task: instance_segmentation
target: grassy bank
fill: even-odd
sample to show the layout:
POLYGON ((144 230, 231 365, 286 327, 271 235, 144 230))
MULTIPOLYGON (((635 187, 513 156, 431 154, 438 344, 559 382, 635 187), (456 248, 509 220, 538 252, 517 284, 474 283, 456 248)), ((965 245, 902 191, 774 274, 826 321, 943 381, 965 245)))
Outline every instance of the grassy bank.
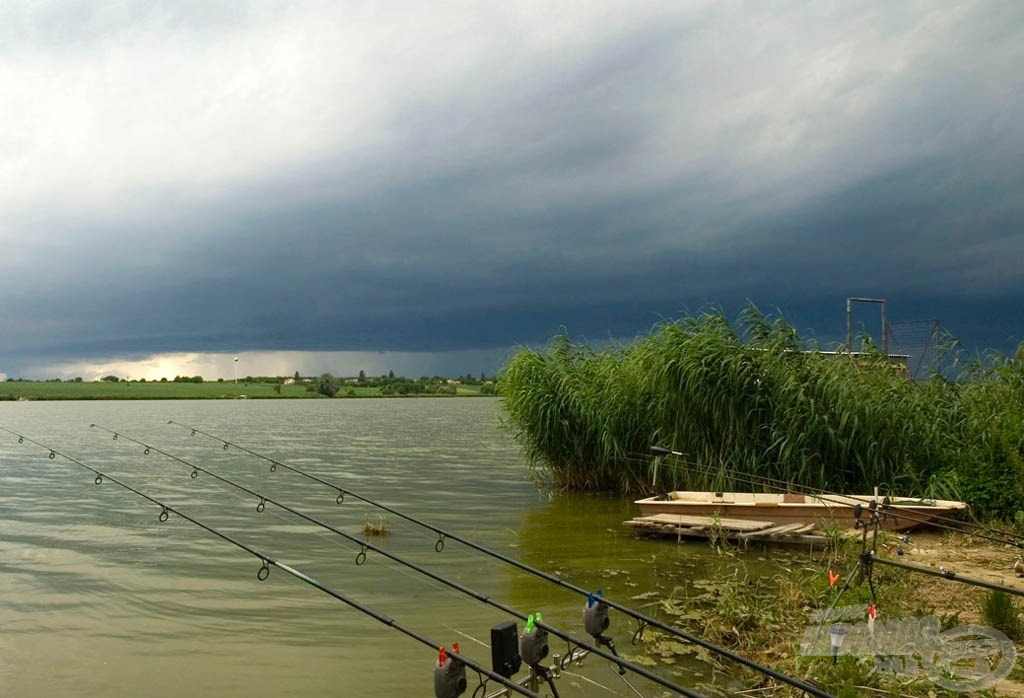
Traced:
MULTIPOLYGON (((755 556, 727 546, 721 554, 735 559, 734 575, 684 584, 669 574, 656 603, 657 611, 692 633, 756 661, 812 683, 840 698, 857 698, 868 695, 949 698, 964 696, 1024 696, 1024 668, 1019 661, 1008 677, 982 690, 964 691, 935 683, 935 671, 920 663, 929 657, 922 636, 907 636, 919 644, 904 646, 905 655, 896 657, 893 643, 876 645, 879 654, 850 647, 835 663, 828 653, 827 628, 836 621, 865 628, 869 603, 876 605, 878 639, 884 638, 886 624, 922 624, 930 616, 943 632, 962 626, 981 625, 1001 630, 1021 651, 1021 602, 1004 596, 998 613, 993 613, 993 592, 909 571, 876 565, 873 572, 874 596, 864 580, 857 581, 840 595, 847 578, 854 573, 860 549, 858 541, 848 541, 839 548, 812 555, 771 550, 785 572, 765 577, 755 556), (815 637, 815 632, 822 633, 825 652, 801 643, 815 637), (839 575, 835 586, 829 585, 829 571, 839 575), (823 610, 834 606, 830 617, 823 610)), ((903 560, 932 569, 942 565, 984 581, 1021 588, 1010 568, 1017 551, 959 534, 924 534, 911 536, 903 560)), ((760 675, 650 629, 630 659, 673 664, 677 657, 694 654, 717 666, 724 676, 743 682, 750 695, 796 698, 804 693, 784 685, 771 685, 760 675)), ((963 661, 957 667, 962 670, 972 665, 963 661)), ((740 689, 721 695, 738 695, 740 689)))
POLYGON ((821 353, 782 320, 767 318, 751 306, 734 323, 720 313, 708 313, 666 323, 628 345, 599 351, 557 335, 545 351, 524 350, 513 357, 504 369, 502 393, 510 427, 532 467, 558 485, 583 489, 646 490, 651 481, 650 445, 661 444, 686 454, 684 459, 661 465, 659 487, 700 490, 750 488, 740 477, 757 476, 837 491, 866 491, 884 483, 900 494, 966 499, 978 515, 1011 517, 1024 508, 1024 344, 1012 358, 994 354, 965 364, 952 350, 948 358, 959 371, 955 380, 937 375, 923 382, 911 381, 886 357, 869 346, 859 355, 821 353))
MULTIPOLYGON (((0 400, 80 400, 175 399, 235 399, 244 397, 248 399, 324 399, 317 393, 308 391, 305 384, 284 385, 277 383, 212 381, 200 383, 172 382, 107 382, 9 381, 0 383, 0 400)), ((358 398, 391 397, 385 394, 381 387, 345 386, 337 394, 337 398, 358 398)), ((465 386, 459 385, 455 396, 465 397, 480 396, 482 386, 465 386)))

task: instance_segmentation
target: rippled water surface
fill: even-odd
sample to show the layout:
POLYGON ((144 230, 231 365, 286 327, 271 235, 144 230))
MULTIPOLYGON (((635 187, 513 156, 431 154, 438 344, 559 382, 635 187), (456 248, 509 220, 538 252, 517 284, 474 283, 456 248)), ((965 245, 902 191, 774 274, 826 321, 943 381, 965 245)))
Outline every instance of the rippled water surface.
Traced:
MULTIPOLYGON (((492 399, 420 399, 412 400, 95 402, 0 403, 0 425, 92 466, 283 562, 440 643, 460 642, 461 650, 489 667, 489 628, 509 617, 370 552, 365 565, 355 565, 359 546, 268 505, 263 513, 256 512, 257 500, 203 474, 192 480, 188 465, 89 427, 95 422, 231 479, 359 537, 366 521, 378 522, 379 510, 349 497, 339 506, 332 490, 221 444, 166 422, 176 420, 243 445, 588 588, 603 587, 610 596, 626 603, 704 561, 707 547, 678 548, 673 542, 635 540, 621 522, 633 514, 630 502, 601 497, 549 496, 536 489, 513 442, 499 426, 500 404, 492 399)), ((260 583, 258 559, 178 517, 159 522, 160 508, 108 481, 95 485, 91 474, 58 455, 0 432, 0 696, 276 696, 433 695, 431 650, 279 570, 260 583)), ((542 610, 546 621, 580 634, 582 599, 451 541, 435 553, 436 535, 388 513, 383 515, 392 532, 381 544, 391 551, 527 613, 542 610)), ((561 695, 636 695, 601 659, 590 658, 580 672, 559 682, 561 695)), ((611 630, 619 645, 628 649, 632 627, 620 616, 611 630)), ((642 695, 662 695, 662 690, 639 679, 631 681, 642 695)))

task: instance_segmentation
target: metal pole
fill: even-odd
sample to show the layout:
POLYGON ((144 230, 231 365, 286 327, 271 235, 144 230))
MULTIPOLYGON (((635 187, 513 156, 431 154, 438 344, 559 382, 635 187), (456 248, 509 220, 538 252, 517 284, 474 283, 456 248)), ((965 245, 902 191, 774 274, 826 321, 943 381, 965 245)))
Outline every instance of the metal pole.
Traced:
POLYGON ((888 334, 886 306, 886 302, 883 298, 881 301, 882 342, 882 346, 884 355, 888 359, 889 355, 888 346, 889 341, 888 334))
POLYGON ((852 326, 851 322, 852 310, 852 298, 846 298, 846 347, 848 353, 852 354, 852 326))
POLYGON ((847 335, 846 340, 848 351, 852 353, 852 304, 856 302, 881 304, 882 337, 882 350, 886 357, 888 357, 887 317, 886 310, 887 303, 885 299, 861 297, 847 297, 847 335))

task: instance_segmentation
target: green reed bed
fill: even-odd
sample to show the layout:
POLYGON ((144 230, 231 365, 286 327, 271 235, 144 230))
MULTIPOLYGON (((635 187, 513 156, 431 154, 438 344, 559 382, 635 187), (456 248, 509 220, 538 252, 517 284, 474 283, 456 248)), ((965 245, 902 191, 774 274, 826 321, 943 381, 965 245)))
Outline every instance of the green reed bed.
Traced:
POLYGON ((663 324, 628 345, 599 350, 573 343, 562 333, 543 351, 522 350, 504 368, 502 393, 508 424, 533 468, 563 487, 640 492, 650 488, 652 461, 648 446, 657 443, 685 453, 688 468, 670 459, 661 465, 659 489, 750 489, 734 475, 768 477, 825 489, 860 492, 885 484, 895 492, 942 498, 964 496, 980 515, 1010 515, 1024 508, 1024 344, 1013 358, 994 354, 972 361, 954 381, 939 375, 917 383, 870 345, 856 355, 819 353, 789 325, 749 307, 733 322, 721 313, 706 313, 663 324))

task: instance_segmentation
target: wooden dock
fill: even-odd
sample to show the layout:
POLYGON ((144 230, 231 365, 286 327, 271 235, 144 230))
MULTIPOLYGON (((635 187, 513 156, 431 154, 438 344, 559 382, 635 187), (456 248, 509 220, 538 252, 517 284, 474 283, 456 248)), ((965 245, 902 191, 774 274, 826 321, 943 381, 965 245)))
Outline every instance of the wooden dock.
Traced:
POLYGON ((780 524, 770 521, 708 516, 659 513, 651 515, 636 517, 624 523, 640 533, 650 535, 673 536, 680 538, 714 538, 748 542, 794 543, 803 544, 824 544, 830 540, 814 523, 788 523, 780 524))

